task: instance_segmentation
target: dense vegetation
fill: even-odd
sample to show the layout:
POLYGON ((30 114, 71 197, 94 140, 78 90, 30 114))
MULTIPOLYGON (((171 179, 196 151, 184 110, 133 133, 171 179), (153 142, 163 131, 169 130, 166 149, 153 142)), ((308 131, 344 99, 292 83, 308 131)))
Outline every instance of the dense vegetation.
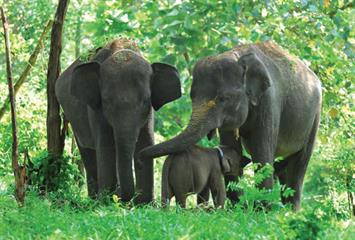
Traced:
MULTIPOLYGON (((250 173, 240 184, 245 192, 241 205, 223 210, 212 211, 175 209, 163 211, 153 206, 131 209, 124 207, 114 197, 114 202, 99 203, 88 200, 77 165, 80 157, 70 134, 67 138, 65 151, 60 172, 55 179, 59 184, 57 191, 39 197, 37 193, 45 175, 33 174, 25 207, 18 209, 13 196, 13 175, 11 169, 11 132, 10 115, 6 114, 0 121, 0 238, 86 238, 130 238, 159 239, 163 236, 174 239, 221 238, 313 239, 355 239, 354 207, 355 175, 354 132, 355 128, 354 93, 354 13, 352 1, 336 0, 265 1, 227 0, 222 1, 208 0, 175 1, 171 0, 153 1, 106 1, 72 0, 66 16, 63 42, 62 69, 69 65, 77 56, 86 56, 91 49, 114 37, 123 36, 135 39, 148 61, 163 61, 177 66, 181 74, 183 86, 183 98, 166 106, 156 114, 156 140, 170 139, 185 127, 192 111, 189 96, 192 67, 199 58, 225 51, 240 43, 248 43, 272 39, 293 54, 300 57, 320 78, 323 88, 323 105, 321 123, 316 146, 306 177, 303 199, 303 210, 297 214, 279 204, 279 191, 282 186, 276 185, 271 196, 267 196, 274 204, 272 210, 266 213, 248 208, 257 199, 266 198, 265 194, 254 187, 255 177, 250 173)), ((20 147, 20 154, 27 148, 35 168, 47 161, 46 144, 46 75, 50 39, 46 39, 44 47, 26 82, 17 96, 17 106, 20 147)), ((57 1, 11 0, 4 5, 10 22, 14 81, 18 79, 36 45, 40 35, 48 20, 53 18, 57 1)), ((7 96, 4 50, 1 46, 0 83, 0 106, 7 96)), ((156 195, 159 199, 161 160, 156 160, 156 195)), ((210 143, 204 138, 202 145, 216 145, 217 139, 210 143)), ((4 45, 2 37, 0 46, 4 45)))

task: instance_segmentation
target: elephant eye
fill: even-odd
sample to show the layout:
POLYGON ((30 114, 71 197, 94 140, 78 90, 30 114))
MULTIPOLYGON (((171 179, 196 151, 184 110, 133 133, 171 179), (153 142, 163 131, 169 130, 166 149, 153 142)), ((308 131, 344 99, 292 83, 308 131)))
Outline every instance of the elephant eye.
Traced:
POLYGON ((225 95, 221 96, 218 97, 220 98, 218 98, 221 103, 225 102, 229 102, 227 101, 231 100, 231 96, 225 95))

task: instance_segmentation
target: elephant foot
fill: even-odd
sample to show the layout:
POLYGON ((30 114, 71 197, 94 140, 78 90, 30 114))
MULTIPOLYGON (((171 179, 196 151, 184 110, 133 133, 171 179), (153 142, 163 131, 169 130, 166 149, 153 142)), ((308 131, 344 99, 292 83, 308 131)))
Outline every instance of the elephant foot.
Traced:
POLYGON ((143 205, 152 204, 154 200, 152 195, 148 195, 150 196, 140 193, 136 193, 138 194, 134 197, 133 202, 135 206, 143 205))
POLYGON ((272 203, 269 203, 271 202, 264 200, 260 200, 262 201, 256 201, 254 202, 254 206, 253 206, 255 211, 259 211, 270 212, 268 211, 272 210, 272 203))

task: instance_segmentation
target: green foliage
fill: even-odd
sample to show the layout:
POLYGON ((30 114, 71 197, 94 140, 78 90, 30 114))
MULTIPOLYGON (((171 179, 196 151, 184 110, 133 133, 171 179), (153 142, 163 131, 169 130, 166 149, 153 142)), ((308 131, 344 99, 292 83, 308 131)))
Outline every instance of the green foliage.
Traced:
POLYGON ((258 185, 262 183, 262 181, 269 177, 273 174, 274 170, 272 166, 268 164, 261 168, 260 168, 259 164, 252 164, 245 168, 243 177, 239 179, 238 183, 234 182, 229 183, 227 187, 228 189, 242 193, 240 197, 240 201, 238 205, 240 207, 248 209, 249 212, 252 212, 262 207, 267 201, 266 209, 275 211, 279 210, 283 208, 280 197, 282 195, 286 197, 288 196, 292 196, 295 191, 282 185, 280 185, 278 181, 274 184, 272 189, 260 189, 256 187, 258 185))
MULTIPOLYGON (((50 193, 44 198, 36 197, 36 190, 45 184, 44 179, 50 168, 49 159, 46 155, 46 81, 49 41, 45 41, 45 47, 25 84, 17 95, 17 107, 19 131, 20 153, 27 149, 39 174, 32 175, 31 179, 36 187, 32 187, 25 207, 17 210, 13 199, 8 195, 9 183, 2 180, 12 178, 11 161, 11 128, 9 115, 5 116, 0 124, 0 238, 86 238, 94 236, 98 238, 143 238, 160 239, 163 235, 167 238, 210 238, 332 239, 353 239, 355 234, 350 196, 355 192, 354 134, 355 130, 354 105, 354 12, 351 1, 306 0, 296 1, 249 1, 245 0, 203 1, 199 0, 181 1, 166 0, 158 1, 113 1, 71 0, 65 24, 62 57, 62 70, 82 53, 81 58, 86 59, 90 56, 90 51, 117 36, 125 36, 136 40, 144 55, 151 62, 161 61, 172 64, 179 69, 182 81, 183 97, 155 112, 157 140, 169 139, 180 132, 188 123, 191 113, 191 102, 189 96, 193 66, 200 58, 225 51, 240 43, 250 43, 272 39, 290 52, 303 60, 319 77, 323 86, 323 107, 317 144, 306 175, 302 211, 294 214, 280 204, 280 191, 285 195, 293 194, 291 189, 285 189, 277 183, 271 191, 260 190, 254 187, 272 172, 270 166, 253 175, 254 165, 240 182, 229 187, 245 191, 238 207, 208 213, 201 211, 161 211, 151 207, 130 210, 114 204, 100 205, 87 199, 79 185, 77 165, 71 160, 71 154, 78 151, 66 145, 66 154, 62 161, 63 167, 55 179, 57 191, 50 193), (254 204, 268 199, 272 204, 269 213, 255 211, 254 204)), ((54 15, 56 1, 39 0, 35 1, 12 0, 5 3, 5 9, 10 21, 14 80, 17 80, 37 42, 39 36, 49 17, 54 15)), ((2 77, 0 81, 0 105, 4 102, 7 91, 6 78, 2 77)), ((159 193, 161 166, 159 161, 155 170, 156 193, 159 193)), ((205 146, 214 146, 219 143, 215 138, 211 143, 204 139, 199 143, 205 146)), ((1 60, 0 69, 1 77, 6 74, 4 60, 1 60)), ((4 48, 0 48, 0 55, 4 57, 4 48)))
POLYGON ((70 156, 64 156, 58 159, 54 162, 52 157, 47 154, 47 152, 41 153, 29 163, 28 168, 28 183, 31 189, 35 190, 41 193, 51 192, 55 191, 63 194, 68 193, 80 193, 80 188, 83 184, 83 177, 80 172, 76 164, 71 163, 72 160, 70 156))
POLYGON ((354 161, 355 157, 354 152, 354 144, 353 140, 344 138, 344 135, 339 138, 335 138, 333 146, 326 145, 316 151, 313 158, 314 162, 313 168, 308 177, 305 187, 305 193, 312 193, 316 199, 329 209, 327 210, 333 212, 340 218, 349 218, 354 208, 350 199, 351 195, 354 195, 355 189, 355 177, 354 173, 355 165, 354 161))

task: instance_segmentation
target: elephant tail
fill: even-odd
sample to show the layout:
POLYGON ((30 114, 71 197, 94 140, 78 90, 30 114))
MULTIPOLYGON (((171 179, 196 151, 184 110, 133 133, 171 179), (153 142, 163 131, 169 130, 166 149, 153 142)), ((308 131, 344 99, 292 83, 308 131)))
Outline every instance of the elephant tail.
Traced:
POLYGON ((162 174, 161 191, 161 199, 162 207, 164 207, 164 208, 169 206, 170 199, 172 198, 172 190, 169 183, 169 177, 171 161, 170 157, 168 157, 165 162, 163 166, 162 174))

